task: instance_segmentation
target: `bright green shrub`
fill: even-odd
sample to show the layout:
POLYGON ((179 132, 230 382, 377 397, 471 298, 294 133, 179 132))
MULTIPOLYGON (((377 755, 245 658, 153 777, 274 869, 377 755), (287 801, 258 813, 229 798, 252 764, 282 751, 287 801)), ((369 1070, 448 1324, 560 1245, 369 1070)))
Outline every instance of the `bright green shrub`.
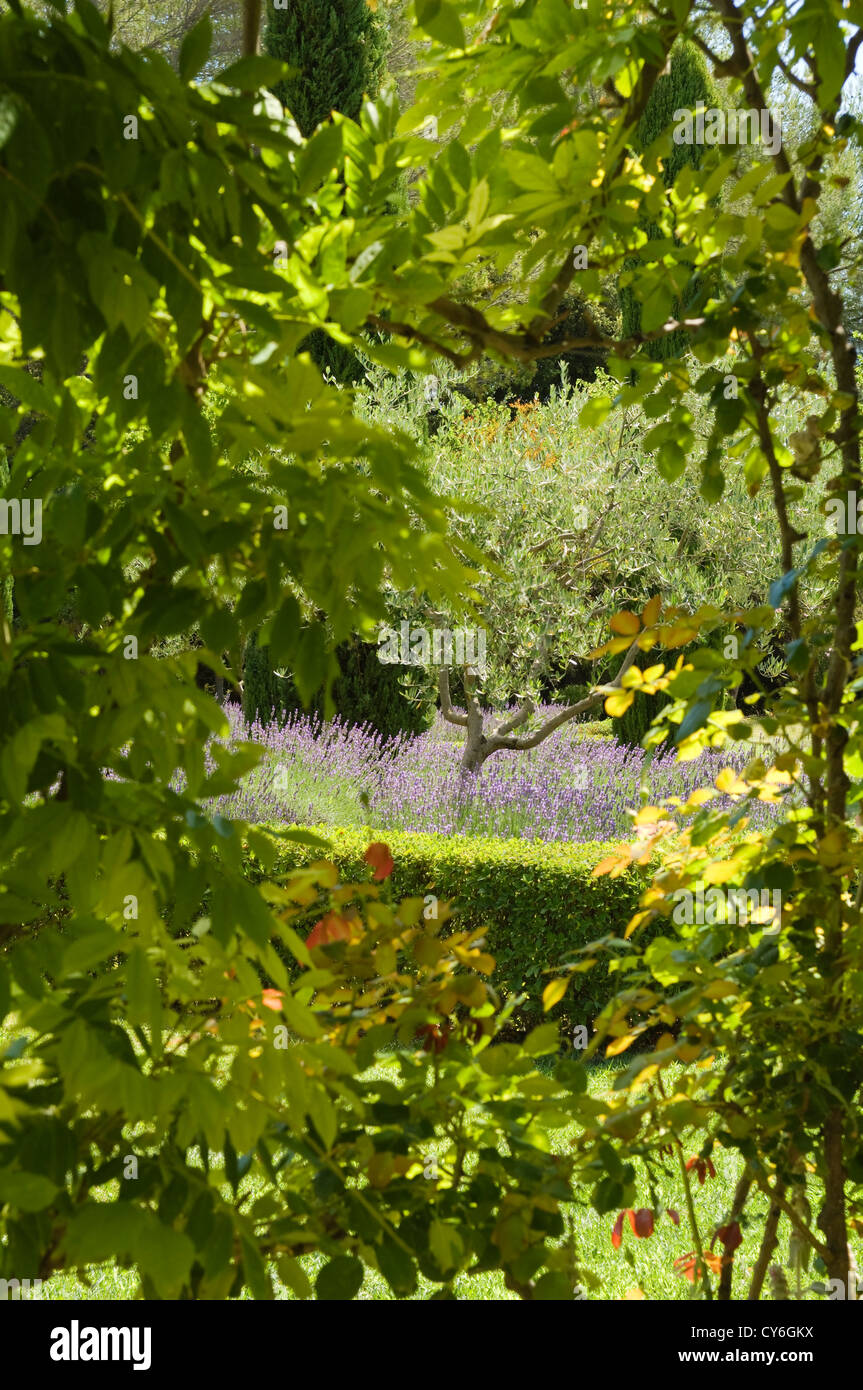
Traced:
MULTIPOLYGON (((645 882, 635 872, 618 878, 592 878, 592 870, 610 849, 607 845, 473 838, 465 840, 442 835, 317 826, 311 832, 330 841, 328 856, 337 864, 346 883, 369 876, 363 856, 370 841, 384 840, 396 862, 391 882, 394 895, 453 900, 456 926, 467 929, 486 927, 486 945, 498 964, 492 981, 508 995, 525 992, 529 999, 520 1012, 520 1022, 529 1027, 541 1016, 541 994, 550 977, 546 969, 575 958, 577 949, 604 936, 619 937, 635 909, 645 882)), ((561 1013, 570 1023, 588 1025, 613 995, 615 978, 598 966, 576 977, 561 1013)), ((284 873, 317 857, 316 851, 291 843, 285 847, 274 873, 284 873)), ((260 877, 260 869, 247 853, 247 865, 253 878, 260 877)))

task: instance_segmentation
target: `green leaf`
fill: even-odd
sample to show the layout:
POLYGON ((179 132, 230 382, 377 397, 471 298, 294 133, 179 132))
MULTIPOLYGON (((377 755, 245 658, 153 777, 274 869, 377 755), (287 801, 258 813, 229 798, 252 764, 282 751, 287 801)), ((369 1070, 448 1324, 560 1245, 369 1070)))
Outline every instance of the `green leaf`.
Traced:
POLYGON ((340 1255, 330 1260, 318 1273, 315 1283, 316 1296, 319 1300, 336 1301, 349 1301, 355 1298, 363 1282, 364 1272, 362 1262, 354 1256, 340 1255))
POLYGON ((786 595, 791 591, 799 576, 800 570, 795 568, 786 572, 778 579, 773 581, 770 585, 768 593, 768 601, 773 608, 779 608, 786 595))
POLYGON ((439 1220, 433 1220, 429 1229, 429 1248, 441 1270, 445 1274, 458 1267, 463 1255, 463 1245, 457 1229, 452 1225, 439 1220))
POLYGON ((308 1277, 296 1258, 288 1256, 281 1256, 276 1263, 279 1274, 283 1281, 299 1299, 311 1299, 313 1290, 308 1277))
POLYGON ((273 87, 294 71, 291 67, 271 57, 259 56, 247 56, 238 60, 217 74, 214 80, 221 84, 238 88, 245 91, 253 91, 265 87, 273 87))
POLYGON ((702 727, 714 709, 711 700, 698 700, 690 707, 676 732, 674 742, 678 744, 702 727))
POLYGON ((533 1299, 543 1301, 561 1301, 570 1302, 573 1296, 572 1289, 569 1279, 561 1272, 555 1271, 548 1271, 539 1278, 534 1285, 533 1299))
POLYGON ((386 1235, 376 1250, 378 1264, 380 1271, 396 1295, 400 1297, 408 1296, 415 1291, 417 1283, 417 1272, 415 1263, 409 1252, 401 1244, 386 1235))
POLYGON ((343 137, 341 125, 332 123, 322 125, 310 138, 297 161, 297 165, 300 182, 299 193, 304 196, 316 190, 329 174, 338 168, 342 157, 343 137))
POLYGON ((185 35, 181 45, 178 64, 181 80, 188 83, 199 74, 204 66, 209 55, 212 41, 212 24, 209 13, 205 13, 199 21, 185 35))
POLYGON ((0 150, 4 147, 12 134, 17 124, 20 113, 20 109, 12 94, 7 92, 0 95, 0 150))
POLYGON ((24 1212, 36 1212, 45 1208, 56 1196, 58 1189, 56 1185, 47 1178, 38 1174, 0 1169, 0 1205, 5 1204, 24 1212))
POLYGON ((533 1029, 524 1040, 523 1046, 525 1053, 531 1056, 557 1052, 560 1042, 558 1025, 554 1023, 544 1023, 533 1029))
POLYGON ((463 25, 455 7, 442 0, 417 0, 416 9, 417 24, 431 36, 443 44, 460 49, 466 47, 466 39, 463 25))

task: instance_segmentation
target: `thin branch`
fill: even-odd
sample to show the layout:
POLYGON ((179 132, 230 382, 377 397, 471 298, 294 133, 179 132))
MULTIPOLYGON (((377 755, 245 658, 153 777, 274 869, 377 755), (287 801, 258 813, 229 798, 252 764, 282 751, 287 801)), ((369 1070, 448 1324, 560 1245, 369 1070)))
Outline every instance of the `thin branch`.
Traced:
POLYGON ((781 1213, 779 1205, 772 1200, 763 1232, 761 1244, 754 1268, 747 1296, 747 1301, 759 1301, 770 1260, 777 1243, 777 1232, 781 1213))
POLYGON ((441 707, 441 712, 445 720, 455 725, 466 727, 468 723, 468 716, 456 712, 452 707, 449 680, 449 669, 443 665, 439 670, 438 684, 441 707))
POLYGON ((789 64, 777 53, 776 60, 787 80, 805 95, 814 101, 817 99, 817 86, 813 83, 809 83, 795 74, 789 64))
POLYGON ((846 53, 846 61, 843 85, 851 77, 855 70, 857 54, 863 41, 863 27, 859 27, 857 33, 850 39, 846 53))
POLYGON ((564 710, 547 721, 532 735, 514 738, 493 736, 489 741, 492 752, 501 748, 518 750, 527 749, 537 746, 556 729, 579 714, 592 708, 615 690, 620 688, 623 676, 632 664, 639 648, 637 638, 631 645, 615 678, 611 683, 598 688, 582 700, 564 710))
POLYGON ((422 344, 460 368, 468 367, 480 358, 485 351, 493 350, 505 357, 527 363, 550 357, 559 357, 577 349, 591 348, 629 356, 647 342, 659 341, 680 330, 693 330, 703 327, 707 321, 705 317, 672 319, 656 330, 639 332, 625 339, 614 339, 599 335, 568 337, 554 343, 542 344, 528 334, 508 333, 493 327, 478 309, 444 297, 438 297, 427 306, 452 327, 459 329, 473 345, 465 351, 458 351, 407 322, 381 318, 373 314, 366 318, 367 326, 389 334, 395 334, 422 344))

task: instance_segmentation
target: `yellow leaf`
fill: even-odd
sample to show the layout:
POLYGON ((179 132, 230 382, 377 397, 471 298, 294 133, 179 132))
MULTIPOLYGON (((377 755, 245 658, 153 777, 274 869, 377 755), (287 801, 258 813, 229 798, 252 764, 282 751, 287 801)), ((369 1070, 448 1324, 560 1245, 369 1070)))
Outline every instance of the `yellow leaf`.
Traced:
POLYGON ((698 788, 693 791, 681 809, 683 813, 693 810, 697 808, 713 798, 716 794, 712 789, 704 788, 698 788))
POLYGON ((621 610, 612 617, 609 624, 612 631, 625 635, 634 635, 639 632, 641 625, 637 615, 627 610, 621 610))
POLYGON ((635 914, 627 926, 624 935, 624 939, 629 940, 636 930, 645 922, 651 919, 656 914, 651 910, 645 910, 635 914))
POLYGON ((545 987, 542 995, 543 1009, 547 1012, 563 999, 567 991, 569 982, 569 978, 559 978, 549 982, 545 987))
POLYGON ((611 1057, 619 1055, 629 1048, 636 1039, 636 1034, 626 1034, 621 1037, 614 1040, 609 1044, 606 1050, 606 1056, 611 1057))
POLYGON ((648 806, 640 809, 634 817, 634 823, 639 826, 653 824, 666 818, 668 814, 664 808, 652 806, 648 806))
POLYGON ((649 1064, 640 1071, 632 1080, 631 1085, 634 1087, 640 1085, 645 1085, 660 1069, 657 1064, 649 1064))
POLYGON ((717 884, 730 881, 739 871, 739 867, 735 860, 728 860, 724 861, 717 861, 707 866, 704 872, 704 881, 711 884, 717 884))
POLYGON ((644 682, 652 682, 656 680, 664 674, 665 668, 664 664, 660 663, 648 667, 643 673, 644 682))
POLYGON ((660 630, 660 637, 665 647, 672 647, 685 645, 694 639, 697 635, 697 631, 684 625, 673 625, 660 630))
POLYGON ((633 703, 634 695, 632 691, 620 691, 612 694, 607 697, 604 707, 606 713, 612 717, 618 717, 625 713, 633 703))
POLYGON ((634 1287, 625 1291, 624 1300, 629 1301, 633 1301, 644 1300, 646 1296, 640 1288, 634 1287))
POLYGON ((746 782, 742 781, 734 769, 729 767, 722 770, 715 779, 715 785, 721 792, 732 795, 739 795, 745 793, 748 789, 746 782))
POLYGON ((621 871, 630 864, 629 851, 608 856, 599 862, 592 871, 591 877, 598 877, 606 875, 618 876, 621 871))
POLYGON ((392 1153, 378 1152, 372 1156, 368 1166, 368 1175, 370 1185, 375 1188, 382 1188, 387 1186, 395 1171, 395 1162, 392 1153))
POLYGON ((703 992, 705 997, 713 999, 718 999, 739 993, 740 986, 734 981, 718 979, 711 982, 705 988, 703 992))
POLYGON ((825 835, 818 843, 819 851, 831 855, 841 853, 845 846, 845 839, 844 832, 839 830, 834 830, 825 835))
POLYGON ((642 612, 641 617, 641 621, 644 627, 651 627, 657 620, 661 610, 661 599, 658 594, 649 600, 642 612))

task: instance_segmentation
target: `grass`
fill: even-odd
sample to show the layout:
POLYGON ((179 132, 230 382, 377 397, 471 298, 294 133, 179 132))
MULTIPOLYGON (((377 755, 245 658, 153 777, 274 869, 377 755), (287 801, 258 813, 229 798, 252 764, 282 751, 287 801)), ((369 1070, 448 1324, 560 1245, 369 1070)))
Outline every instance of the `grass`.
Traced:
MULTIPOLYGON (((669 1160, 667 1176, 657 1185, 662 1212, 651 1238, 638 1239, 625 1222, 621 1249, 612 1248, 611 1234, 616 1212, 599 1215, 590 1208, 588 1188, 581 1189, 570 1209, 582 1264, 595 1275, 599 1286, 586 1294, 589 1299, 616 1300, 642 1296, 660 1301, 691 1299, 694 1288, 673 1269, 674 1260, 692 1250, 693 1243, 687 1222, 683 1188, 676 1165, 669 1160), (678 1210, 681 1224, 676 1225, 665 1213, 666 1207, 678 1210)), ((88 1269, 83 1276, 60 1272, 42 1285, 41 1297, 48 1300, 131 1300, 137 1296, 136 1273, 111 1263, 88 1269)), ((702 1237, 707 1247, 714 1230, 727 1218, 740 1165, 737 1154, 718 1149, 712 1154, 717 1176, 694 1186, 694 1201, 702 1237)), ((766 1197, 750 1198, 742 1244, 735 1256, 734 1297, 745 1299, 767 1212, 766 1197)), ((461 1275, 454 1282, 453 1290, 460 1300, 495 1301, 515 1299, 498 1273, 461 1275)), ((590 1068, 589 1090, 596 1096, 608 1093, 621 1063, 597 1063, 590 1068)), ((358 1297, 362 1300, 394 1301, 394 1295, 378 1272, 368 1269, 358 1297)), ((780 1226, 780 1243, 772 1259, 787 1267, 789 1224, 783 1216, 780 1226)), ((574 1126, 552 1134, 555 1149, 564 1150, 577 1134, 574 1126)), ((312 1282, 326 1257, 312 1254, 301 1261, 312 1282)), ((438 1287, 421 1278, 415 1299, 426 1299, 438 1287)), ((241 1190, 263 1190, 264 1181, 250 1174, 241 1190)), ((640 1185, 635 1207, 652 1203, 646 1184, 640 1185)), ((276 1298, 292 1299, 296 1296, 275 1278, 276 1298)), ((116 1193, 115 1183, 93 1194, 109 1201, 116 1193)), ((813 1183, 808 1197, 816 1211, 820 1193, 813 1183)), ((384 1075, 393 1065, 383 1058, 374 1070, 384 1075)), ((694 1135, 689 1150, 695 1154, 704 1136, 694 1135)), ((803 1277, 804 1290, 816 1276, 803 1277)), ((863 1264, 863 1250, 858 1243, 856 1254, 863 1264)), ((211 1154, 211 1166, 218 1166, 219 1156, 211 1154)), ((794 1288, 794 1277, 788 1273, 789 1287, 794 1288)), ((806 1298, 822 1297, 811 1292, 806 1298)))

